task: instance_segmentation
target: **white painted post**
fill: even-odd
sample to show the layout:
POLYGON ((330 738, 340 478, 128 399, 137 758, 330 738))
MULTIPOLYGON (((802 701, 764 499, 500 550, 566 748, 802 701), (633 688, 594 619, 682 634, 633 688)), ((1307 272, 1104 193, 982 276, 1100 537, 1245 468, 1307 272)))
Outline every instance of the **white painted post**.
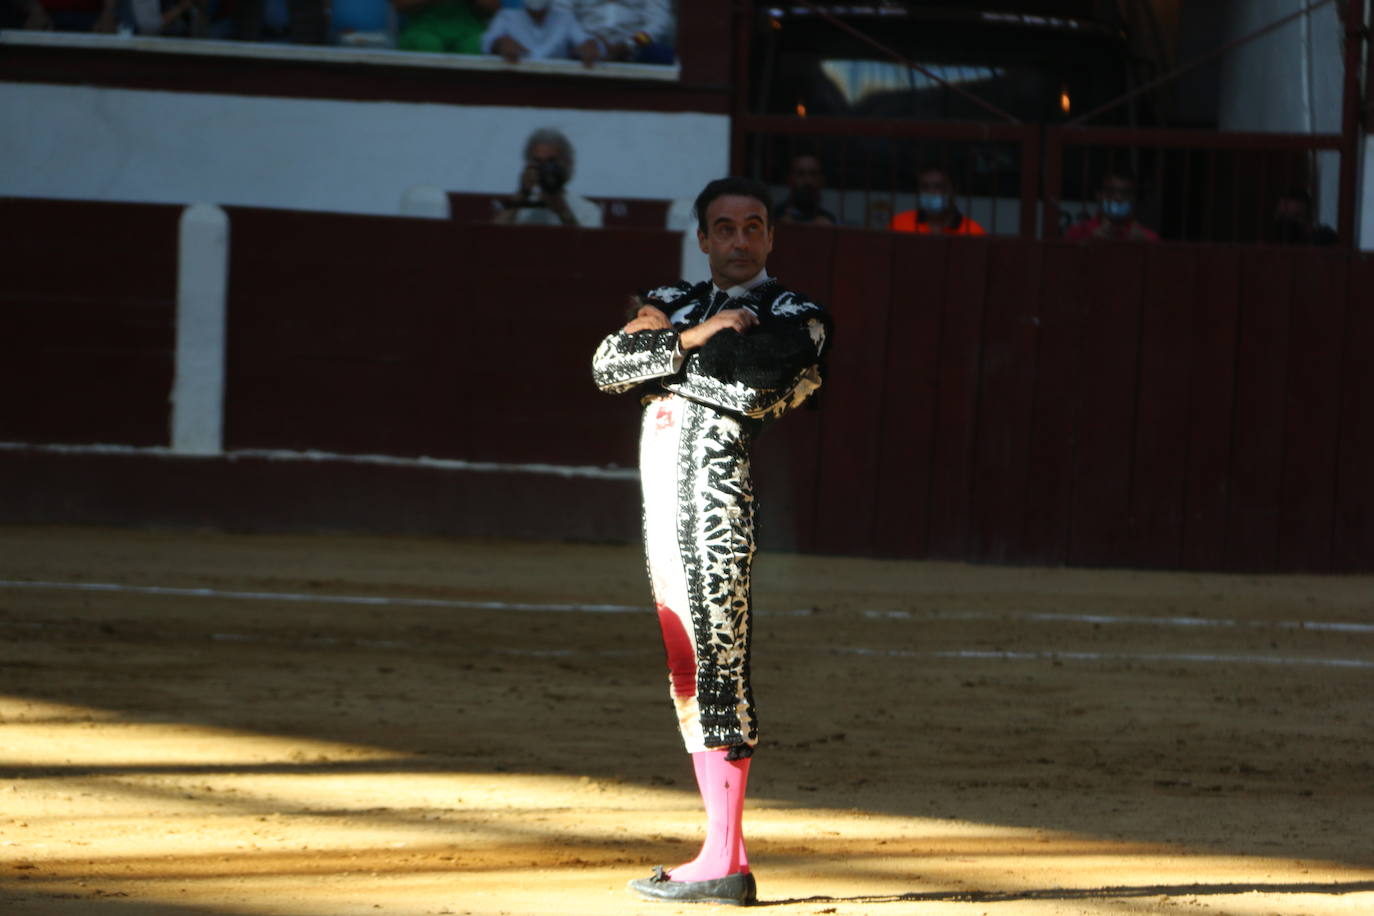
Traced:
POLYGON ((417 186, 406 190, 401 201, 401 215, 422 218, 449 219, 451 214, 448 196, 442 189, 434 186, 417 186))
POLYGON ((174 381, 171 396, 171 448, 176 454, 213 455, 222 453, 225 380, 226 316, 229 230, 227 216, 219 206, 197 203, 184 209, 180 222, 176 348, 174 381))
POLYGON ((675 199, 670 205, 666 219, 668 229, 682 232, 681 251, 681 261, 679 275, 685 282, 696 283, 711 279, 708 261, 700 250, 696 234, 698 225, 693 212, 694 198, 675 199))

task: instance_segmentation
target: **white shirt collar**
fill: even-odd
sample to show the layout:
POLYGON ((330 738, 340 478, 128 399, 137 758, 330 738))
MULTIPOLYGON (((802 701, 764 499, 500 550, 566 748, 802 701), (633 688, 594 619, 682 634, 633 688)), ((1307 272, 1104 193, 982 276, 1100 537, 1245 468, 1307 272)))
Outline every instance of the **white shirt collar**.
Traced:
MULTIPOLYGON (((732 299, 740 296, 770 279, 766 267, 751 279, 743 283, 735 285, 723 291, 732 299)), ((720 288, 713 282, 713 290, 720 291, 720 288)))

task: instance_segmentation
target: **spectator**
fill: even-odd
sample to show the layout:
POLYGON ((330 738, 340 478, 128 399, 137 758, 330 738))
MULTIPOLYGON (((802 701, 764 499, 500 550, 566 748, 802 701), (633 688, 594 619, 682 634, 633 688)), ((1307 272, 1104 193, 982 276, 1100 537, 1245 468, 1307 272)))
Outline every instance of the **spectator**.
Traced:
POLYGON ((28 0, 24 7, 23 28, 31 30, 82 32, 113 33, 117 27, 116 0, 28 0))
POLYGON ((602 213, 597 205, 567 189, 566 185, 572 177, 575 157, 572 145, 562 133, 545 127, 532 133, 526 143, 519 189, 505 204, 494 220, 499 224, 535 224, 577 226, 599 229, 602 225, 602 213))
POLYGON ((269 0, 233 0, 230 14, 232 39, 242 41, 257 41, 282 37, 296 44, 327 44, 329 40, 329 15, 325 0, 285 0, 285 22, 273 22, 281 13, 276 9, 269 10, 269 0))
POLYGON ((949 175, 942 168, 931 166, 922 169, 918 176, 918 209, 914 211, 902 211, 892 218, 890 227, 893 231, 923 234, 967 235, 986 235, 984 228, 974 220, 963 215, 955 206, 955 190, 949 175))
POLYGON ((1064 236, 1071 240, 1159 241, 1159 235, 1135 218, 1135 182, 1131 176, 1120 172, 1112 172, 1105 176, 1098 192, 1099 211, 1096 216, 1086 220, 1081 220, 1068 228, 1064 236))
POLYGON ((1277 202, 1274 219, 1274 239, 1281 244, 1290 244, 1328 246, 1336 244, 1339 236, 1330 226, 1316 223, 1311 214, 1311 196, 1306 190, 1295 188, 1284 194, 1277 202))
POLYGON ((209 37, 208 0, 168 0, 160 5, 160 13, 154 33, 165 36, 202 38, 209 37))
POLYGON ((837 221, 834 215, 820 206, 821 191, 824 185, 824 175, 819 158, 810 154, 800 154, 792 158, 788 176, 789 195, 775 207, 774 218, 775 222, 823 225, 836 225, 837 221))
POLYGON ((559 6, 570 10, 584 30, 597 40, 601 58, 605 60, 655 64, 672 64, 674 59, 675 19, 670 0, 558 0, 559 6))
POLYGON ((546 59, 577 58, 590 68, 599 56, 598 42, 584 31, 569 10, 550 8, 550 0, 524 0, 523 9, 502 9, 493 18, 482 39, 482 52, 498 54, 511 64, 523 59, 546 59))
POLYGON ((390 0, 397 13, 405 17, 405 23, 397 38, 397 47, 403 50, 440 53, 481 54, 483 34, 495 14, 500 8, 500 0, 390 0))

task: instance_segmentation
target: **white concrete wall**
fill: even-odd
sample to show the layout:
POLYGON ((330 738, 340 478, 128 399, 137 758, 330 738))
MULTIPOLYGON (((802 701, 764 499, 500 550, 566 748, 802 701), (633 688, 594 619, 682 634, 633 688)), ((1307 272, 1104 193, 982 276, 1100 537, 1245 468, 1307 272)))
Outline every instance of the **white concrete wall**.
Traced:
POLYGON ((356 213, 397 214, 407 189, 422 185, 472 193, 513 191, 525 138, 535 128, 549 126, 564 130, 577 149, 577 170, 570 187, 585 195, 672 199, 692 196, 708 181, 727 173, 729 121, 722 115, 310 100, 0 83, 0 195, 173 203, 200 202, 356 213))
MULTIPOLYGON (((1224 130, 1308 133, 1340 133, 1341 125, 1343 26, 1335 3, 1330 3, 1226 54, 1220 68, 1219 126, 1224 130)), ((1309 0, 1227 0, 1223 41, 1235 40, 1308 5, 1309 0)), ((1318 155, 1316 207, 1318 220, 1335 226, 1340 158, 1333 152, 1318 155)))

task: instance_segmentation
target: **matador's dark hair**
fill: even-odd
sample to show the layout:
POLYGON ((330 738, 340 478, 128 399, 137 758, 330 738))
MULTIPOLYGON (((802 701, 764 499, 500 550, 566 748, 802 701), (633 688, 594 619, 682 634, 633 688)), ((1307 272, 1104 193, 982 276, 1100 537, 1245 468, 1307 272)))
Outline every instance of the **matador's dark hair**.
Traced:
POLYGON ((743 177, 726 177, 709 182, 696 199, 693 210, 697 220, 699 229, 704 235, 708 230, 706 223, 706 211, 712 202, 723 196, 738 196, 754 198, 763 204, 766 224, 771 225, 772 201, 768 187, 761 182, 743 177))

